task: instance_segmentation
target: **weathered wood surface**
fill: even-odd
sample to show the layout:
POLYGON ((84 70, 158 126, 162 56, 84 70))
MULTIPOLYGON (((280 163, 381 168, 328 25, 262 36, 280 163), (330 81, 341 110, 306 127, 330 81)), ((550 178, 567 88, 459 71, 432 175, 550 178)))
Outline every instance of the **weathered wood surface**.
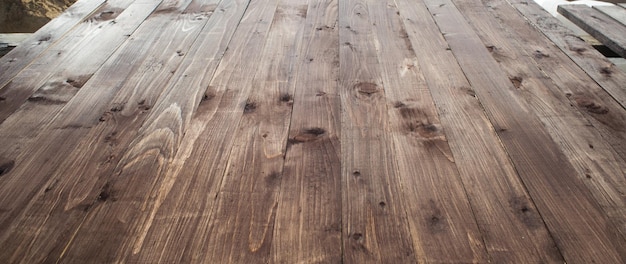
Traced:
POLYGON ((619 22, 625 27, 626 27, 626 8, 623 7, 618 5, 612 6, 596 5, 598 6, 593 6, 593 8, 598 10, 609 16, 615 20, 619 22))
POLYGON ((54 36, 54 41, 26 49, 20 65, 0 63, 7 80, 0 92, 0 249, 0 263, 557 263, 623 263, 626 257, 626 111, 624 107, 624 75, 591 50, 572 50, 570 45, 584 47, 534 4, 515 0, 382 0, 111 0, 104 3, 81 0, 72 11, 36 34, 54 36))
MULTIPOLYGON (((537 29, 543 34, 569 57, 588 75, 613 97, 623 108, 626 108, 626 89, 623 88, 626 81, 626 72, 621 70, 590 45, 567 28, 562 23, 552 16, 545 10, 533 1, 521 0, 504 0, 513 6, 518 12, 522 14, 525 21, 535 27, 530 31, 538 34, 537 29)), ((514 14, 513 19, 518 19, 521 17, 514 14)), ((507 21, 507 16, 501 16, 501 19, 507 21)), ((547 49, 549 46, 542 45, 547 49)))
POLYGON ((615 20, 609 16, 597 10, 585 5, 558 5, 558 12, 598 40, 613 51, 622 57, 626 57, 626 26, 615 20))

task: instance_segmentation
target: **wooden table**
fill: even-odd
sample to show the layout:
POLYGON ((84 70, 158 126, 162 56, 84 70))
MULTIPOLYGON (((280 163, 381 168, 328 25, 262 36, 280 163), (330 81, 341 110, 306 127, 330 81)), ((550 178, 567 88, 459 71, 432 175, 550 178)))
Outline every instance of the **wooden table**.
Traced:
POLYGON ((81 0, 0 60, 0 262, 13 263, 437 263, 626 263, 626 75, 533 2, 524 0, 110 0, 81 0))

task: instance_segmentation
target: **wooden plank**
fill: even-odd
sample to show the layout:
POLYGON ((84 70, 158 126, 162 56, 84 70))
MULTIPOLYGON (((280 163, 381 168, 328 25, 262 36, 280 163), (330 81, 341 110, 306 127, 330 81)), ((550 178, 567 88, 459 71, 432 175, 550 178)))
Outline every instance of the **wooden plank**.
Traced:
POLYGON ((418 60, 394 1, 368 1, 368 6, 372 35, 366 35, 360 31, 354 32, 351 26, 351 33, 361 37, 369 37, 377 41, 377 46, 384 47, 376 49, 379 62, 380 80, 383 85, 389 124, 385 134, 389 135, 389 144, 394 146, 390 160, 396 160, 398 168, 396 175, 404 190, 399 200, 383 201, 383 205, 401 202, 407 211, 415 252, 419 263, 446 263, 487 262, 488 256, 471 207, 452 154, 440 122, 436 108, 422 72, 419 67, 418 60))
POLYGON ((26 39, 17 47, 0 59, 0 87, 3 87, 17 75, 21 71, 45 51, 55 44, 58 40, 62 38, 70 31, 104 4, 107 0, 80 0, 76 2, 64 12, 56 18, 52 20, 26 39))
MULTIPOLYGON (((203 37, 187 55, 194 60, 185 68, 159 103, 155 107, 154 115, 144 123, 139 136, 131 145, 118 167, 123 169, 119 178, 112 183, 120 198, 110 210, 103 210, 98 214, 84 223, 94 227, 105 223, 105 230, 83 229, 83 241, 88 242, 91 233, 98 232, 106 233, 120 228, 109 222, 122 212, 141 218, 132 223, 128 243, 127 254, 123 254, 122 262, 201 262, 208 254, 208 247, 218 245, 207 245, 209 221, 234 141, 234 133, 245 109, 250 109, 245 100, 253 86, 252 82, 257 64, 248 62, 259 62, 259 56, 277 4, 241 1, 222 1, 216 10, 223 21, 203 37), (146 196, 137 198, 134 191, 123 187, 129 185, 126 178, 134 178, 138 183, 142 177, 133 177, 137 171, 153 176, 154 180, 151 186, 141 187, 146 196), (213 61, 203 53, 210 46, 229 48, 223 60, 213 61), (149 145, 157 144, 167 151, 157 167, 149 145), (174 132, 167 143, 151 137, 166 128, 174 132), (214 66, 220 65, 217 69, 206 68, 207 60, 214 66), (225 43, 221 43, 222 35, 229 36, 225 43), (128 204, 133 205, 133 210, 127 210, 128 204)), ((81 247, 78 243, 73 249, 78 255, 81 251, 81 247)))
POLYGON ((544 224, 534 204, 527 193, 480 103, 477 99, 475 89, 471 87, 450 48, 425 5, 411 2, 397 0, 397 4, 420 67, 437 107, 442 128, 449 143, 452 154, 467 193, 487 250, 489 261, 496 263, 517 263, 564 262, 544 224))
MULTIPOLYGON (((47 134, 41 135, 27 146, 17 146, 14 150, 12 143, 13 137, 3 138, 8 144, 3 143, 7 148, 1 148, 3 158, 14 161, 15 167, 10 173, 0 177, 2 193, 0 197, 0 203, 5 211, 0 217, 0 235, 5 235, 5 231, 10 227, 9 221, 13 221, 18 214, 25 208, 28 202, 43 186, 49 179, 49 173, 55 170, 59 165, 57 161, 64 158, 70 152, 82 133, 87 130, 88 126, 59 125, 50 127, 47 134), (8 156, 5 151, 10 151, 8 156), (24 178, 23 175, 30 175, 24 178)), ((23 131, 26 137, 37 133, 26 129, 41 128, 41 122, 46 122, 51 118, 45 106, 59 107, 59 104, 50 103, 50 101, 67 100, 73 96, 78 88, 84 86, 83 79, 78 79, 58 85, 60 89, 49 91, 45 88, 40 95, 44 100, 31 100, 28 105, 24 107, 23 115, 11 115, 12 121, 3 123, 0 130, 7 131, 23 131), (34 119, 38 120, 35 126, 18 118, 30 115, 29 121, 34 119), (41 107, 40 111, 32 108, 41 107)), ((98 32, 104 35, 115 33, 119 34, 130 33, 158 6, 161 0, 152 2, 146 1, 139 1, 131 4, 124 14, 117 18, 118 24, 106 23, 98 32)), ((83 53, 83 60, 95 59, 98 57, 83 53)), ((77 60, 73 68, 79 68, 81 60, 77 60)), ((85 68, 85 70, 96 70, 99 65, 93 69, 85 68)), ((117 37, 112 37, 112 41, 116 41, 117 37)), ((105 45, 109 41, 101 41, 105 45)), ((15 138, 22 138, 18 134, 15 138)))
POLYGON ((592 7, 597 10, 598 10, 617 21, 623 26, 626 27, 626 9, 620 6, 611 6, 597 5, 592 7))
POLYGON ((0 129, 7 133, 1 133, 6 141, 0 155, 7 157, 16 157, 24 143, 20 140, 34 138, 40 131, 38 125, 52 119, 58 112, 82 87, 115 51, 134 31, 154 9, 161 1, 153 0, 147 0, 137 1, 129 6, 127 1, 118 0, 109 2, 96 17, 80 24, 78 28, 59 42, 57 46, 47 50, 37 62, 30 65, 25 69, 0 91, 0 96, 6 99, 0 101, 0 129), (21 108, 26 111, 17 111, 21 108))
MULTIPOLYGON (((297 74, 293 69, 295 64, 303 60, 295 59, 300 47, 301 35, 308 6, 306 1, 282 0, 276 8, 273 20, 256 67, 254 78, 250 84, 255 86, 245 102, 249 107, 244 113, 235 131, 232 147, 213 213, 210 217, 208 225, 210 229, 205 246, 206 254, 202 262, 229 263, 269 263, 282 176, 286 148, 295 88, 293 76, 297 74)), ((276 5, 276 2, 264 2, 264 5, 276 5)))
MULTIPOLYGON (((199 5, 195 2, 185 11, 189 14, 176 17, 190 1, 166 1, 157 9, 156 14, 146 20, 133 36, 133 40, 126 43, 81 90, 74 99, 65 107, 53 126, 68 126, 66 122, 78 127, 95 127, 89 131, 75 129, 82 133, 70 133, 67 128, 60 133, 47 134, 35 147, 46 146, 48 141, 65 142, 62 146, 74 150, 66 156, 58 157, 45 157, 35 160, 33 165, 45 158, 61 165, 56 173, 45 166, 30 176, 38 177, 49 174, 50 180, 30 204, 23 215, 28 216, 16 220, 10 233, 5 234, 2 244, 6 254, 11 254, 11 258, 27 260, 58 258, 74 231, 90 211, 90 207, 105 201, 101 198, 102 188, 97 183, 107 181, 122 153, 134 136, 150 108, 164 89, 164 85, 184 58, 179 54, 186 53, 207 20, 205 13, 215 8, 214 4, 199 5), (83 140, 78 143, 65 139, 70 135, 83 140), (111 75, 117 77, 112 81, 111 75), (72 143, 78 146, 74 149, 72 143)), ((118 248, 108 247, 103 243, 98 251, 86 252, 92 260, 98 257, 114 258, 115 254, 106 254, 118 248)), ((107 243, 119 242, 115 236, 108 236, 107 243)))
POLYGON ((622 107, 626 108, 626 89, 623 89, 623 84, 626 83, 626 73, 622 71, 605 57, 566 27, 559 21, 538 5, 534 1, 520 0, 505 0, 513 6, 536 28, 537 28, 577 64, 596 82, 610 94, 622 107))
POLYGON ((626 126, 626 111, 612 99, 604 101, 600 98, 583 90, 595 90, 605 92, 587 76, 579 73, 580 69, 568 67, 569 58, 557 48, 550 49, 548 39, 542 40, 543 35, 531 28, 523 30, 528 25, 520 16, 515 27, 506 27, 507 23, 498 18, 511 20, 517 13, 509 4, 491 0, 485 0, 481 2, 454 1, 455 3, 494 56, 527 103, 527 107, 534 111, 577 171, 577 175, 591 191, 596 199, 622 234, 626 234, 626 202, 622 194, 626 192, 626 180, 623 176, 626 171, 626 163, 623 156, 616 152, 606 140, 607 135, 618 136, 614 141, 619 142, 626 142, 626 137, 623 133, 626 126), (600 111, 578 106, 579 111, 572 110, 572 105, 580 104, 583 96, 604 110, 600 111))
POLYGON ((426 0, 429 10, 434 16, 450 47, 475 91, 516 168, 519 175, 537 207, 545 223, 567 262, 592 263, 622 263, 626 254, 626 242, 603 212, 581 180, 575 177, 576 172, 537 118, 521 102, 520 97, 514 86, 464 19, 456 7, 449 0, 443 3, 426 0))
POLYGON ((393 143, 386 133, 388 129, 387 110, 376 47, 375 37, 372 28, 376 22, 372 21, 367 1, 355 0, 348 0, 339 2, 339 55, 340 59, 339 76, 339 91, 342 108, 341 124, 342 184, 342 201, 343 249, 344 261, 350 263, 403 263, 416 262, 415 254, 403 201, 401 197, 402 191, 397 175, 397 166, 394 162, 393 143))
POLYGON ((626 57, 626 26, 625 26, 599 11, 585 5, 559 5, 557 11, 578 26, 598 40, 613 51, 622 57, 626 57))
POLYGON ((294 102, 279 196, 272 244, 271 263, 342 263, 341 236, 341 197, 340 118, 340 103, 337 86, 339 66, 339 29, 337 25, 338 0, 326 0, 324 1, 309 1, 306 17, 301 48, 298 50, 297 63, 298 74, 294 76, 295 93, 294 102))

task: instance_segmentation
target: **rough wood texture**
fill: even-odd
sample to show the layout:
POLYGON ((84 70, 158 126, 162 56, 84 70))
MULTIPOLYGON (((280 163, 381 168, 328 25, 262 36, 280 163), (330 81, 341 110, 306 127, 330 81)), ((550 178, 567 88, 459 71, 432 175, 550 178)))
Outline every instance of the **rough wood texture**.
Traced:
POLYGON ((626 8, 623 7, 618 5, 614 6, 604 6, 596 5, 598 6, 593 6, 593 8, 598 10, 609 16, 615 20, 622 24, 622 26, 626 27, 626 8))
POLYGON ((11 52, 0 58, 0 87, 3 87, 21 71, 45 51, 55 44, 69 32, 78 24, 95 12, 107 1, 105 0, 79 0, 58 17, 45 25, 39 30, 23 41, 15 48, 11 52))
POLYGON ((82 0, 80 4, 93 3, 95 14, 67 14, 55 23, 65 30, 49 28, 35 34, 54 36, 55 41, 26 51, 24 66, 0 64, 10 80, 0 90, 0 250, 0 263, 547 263, 623 263, 625 258, 626 126, 624 75, 591 50, 570 49, 584 46, 531 2, 512 0, 111 0, 102 5, 82 0))
POLYGON ((622 57, 626 57, 626 26, 599 11, 585 5, 559 5, 557 11, 565 17, 581 28, 622 57))
POLYGON ((526 24, 522 21, 510 21, 503 23, 501 16, 509 17, 514 10, 508 4, 490 0, 483 0, 482 2, 454 1, 492 55, 506 73, 508 77, 527 102, 526 106, 534 111, 554 140, 562 149, 577 171, 577 177, 583 180, 592 192, 595 198, 613 221, 622 234, 626 234, 626 200, 622 194, 626 192, 624 150, 626 119, 620 105, 613 100, 596 84, 584 74, 579 74, 573 69, 558 63, 558 57, 567 58, 557 49, 543 48, 550 44, 525 28, 526 24), (572 106, 578 107, 580 111, 571 111, 572 106), (603 135, 612 135, 617 137, 603 138, 603 135), (597 95, 589 91, 597 91, 597 95))

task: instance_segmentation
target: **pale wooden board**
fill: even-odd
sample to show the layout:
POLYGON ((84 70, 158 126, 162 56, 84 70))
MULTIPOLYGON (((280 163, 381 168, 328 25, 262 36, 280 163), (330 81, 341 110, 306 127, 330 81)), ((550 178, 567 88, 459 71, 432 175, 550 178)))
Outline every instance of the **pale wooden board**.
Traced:
POLYGON ((8 54, 0 58, 0 87, 3 87, 21 71, 47 49, 54 45, 57 41, 65 36, 81 22, 104 4, 107 0, 79 0, 61 14, 56 18, 52 20, 22 42, 8 54))
POLYGON ((16 76, 11 82, 0 91, 0 96, 4 96, 6 100, 0 101, 0 130, 4 131, 2 137, 4 148, 0 150, 0 154, 13 159, 19 153, 19 149, 25 145, 22 139, 34 138, 40 131, 41 125, 54 118, 58 112, 84 85, 102 65, 129 37, 160 2, 160 0, 148 0, 138 1, 128 6, 129 1, 113 0, 102 8, 104 15, 93 15, 96 17, 82 23, 66 37, 59 41, 58 45, 47 50, 37 62, 30 65, 16 76), (113 18, 118 23, 111 23, 113 18), (114 10, 109 14, 107 10, 114 10))
POLYGON ((626 57, 626 27, 622 24, 601 12, 585 5, 559 5, 557 11, 578 26, 591 35, 620 56, 626 57))
MULTIPOLYGON (((401 202, 407 213, 416 256, 419 263, 441 263, 486 262, 488 258, 485 246, 457 168, 430 92, 425 81, 416 55, 402 20, 401 14, 393 1, 368 1, 371 33, 366 36, 375 40, 381 81, 383 85, 385 102, 387 106, 388 122, 386 143, 394 146, 391 159, 397 161, 397 170, 395 174, 403 188, 403 195, 395 197, 401 199, 387 201, 382 205, 401 202)), ((357 34, 362 37, 367 31, 354 33, 352 28, 348 34, 357 34)))
POLYGON ((202 262, 229 263, 269 263, 274 236, 274 229, 286 149, 295 89, 294 76, 298 74, 294 69, 295 65, 303 60, 294 59, 298 53, 308 7, 306 1, 282 0, 277 7, 269 32, 264 43, 253 43, 264 46, 259 57, 255 59, 257 70, 249 72, 255 76, 251 83, 247 84, 253 86, 246 101, 247 107, 234 133, 233 145, 213 212, 208 223, 210 230, 203 248, 197 250, 207 252, 202 262))
MULTIPOLYGON (((149 110, 161 93, 163 86, 183 59, 179 54, 187 51, 206 22, 206 15, 187 8, 189 14, 176 18, 190 1, 167 1, 157 9, 158 13, 178 3, 182 9, 170 15, 160 14, 147 20, 133 36, 133 41, 127 42, 94 76, 65 108, 51 128, 65 126, 63 123, 72 123, 80 128, 95 126, 92 130, 78 129, 80 133, 71 133, 67 130, 42 140, 64 142, 64 146, 71 149, 74 143, 78 146, 67 156, 52 156, 44 157, 60 163, 60 169, 53 173, 45 168, 41 168, 33 176, 49 174, 51 179, 29 205, 24 215, 29 216, 18 221, 9 235, 10 239, 2 243, 7 252, 13 252, 13 258, 29 259, 35 262, 37 258, 58 258, 67 241, 89 211, 89 207, 108 198, 99 197, 103 191, 100 185, 107 181, 121 155, 149 110), (67 140, 67 135, 72 135, 77 139, 67 140), (41 232, 28 232, 35 229, 41 232), (160 66, 154 64, 160 60, 160 66), (117 77, 111 81, 111 75, 117 77), (83 140, 78 142, 83 135, 83 140), (120 109, 115 111, 108 109, 120 109)), ((105 247, 107 243, 117 245, 119 237, 109 236, 106 243, 98 244, 99 251, 84 252, 87 254, 99 252, 107 257, 115 257, 106 253, 118 247, 105 247)), ((198 7, 207 10, 214 8, 210 6, 198 7)), ((92 259, 103 255, 91 254, 92 259)), ((36 149, 41 144, 33 144, 36 149)))
POLYGON ((594 262, 603 263, 621 263, 626 255, 625 238, 615 231, 615 227, 605 214, 600 210, 599 206, 580 178, 576 178, 576 171, 551 138, 537 117, 521 102, 519 94, 514 86, 464 19, 456 7, 449 1, 437 1, 426 0, 430 11, 437 22, 453 52, 487 113, 518 173, 534 202, 551 234, 554 238, 566 261, 570 262, 577 261, 588 263, 594 262))
POLYGON ((550 49, 549 40, 542 40, 543 36, 527 25, 520 16, 516 21, 513 17, 517 12, 507 3, 491 0, 485 0, 481 2, 454 1, 473 28, 483 41, 517 88, 529 107, 536 113, 552 137, 577 170, 577 176, 582 179, 592 192, 595 198, 616 225, 622 234, 626 234, 626 202, 622 194, 626 192, 626 163, 623 155, 618 154, 604 137, 608 135, 618 136, 613 142, 625 142, 624 130, 626 126, 626 111, 610 97, 604 101, 599 97, 588 93, 594 90, 606 93, 586 75, 578 73, 581 69, 567 67, 562 61, 569 59, 557 48, 550 49), (579 112, 571 107, 584 99, 589 98, 598 109, 591 109, 579 106, 579 112), (510 27, 504 26, 513 23, 510 27))
POLYGON ((593 8, 598 10, 617 21, 623 26, 626 27, 626 9, 620 6, 613 6, 595 5, 597 6, 593 6, 593 8))
MULTIPOLYGON (((62 159, 71 151, 79 135, 85 132, 89 127, 77 126, 58 126, 52 128, 44 135, 40 135, 26 146, 18 146, 11 148, 12 137, 2 139, 8 147, 0 150, 5 159, 14 161, 15 165, 14 170, 0 178, 2 191, 0 201, 11 205, 0 217, 0 235, 4 237, 10 225, 5 221, 10 221, 21 211, 36 192, 42 189, 45 182, 49 180, 49 173, 60 165, 52 160, 62 159), (49 140, 54 137, 59 140, 49 140), (25 178, 21 175, 31 175, 25 178)), ((0 126, 0 130, 9 131, 17 130, 27 135, 37 135, 37 131, 27 130, 41 128, 41 122, 49 122, 56 112, 49 113, 47 107, 53 107, 58 110, 63 105, 59 104, 49 104, 50 100, 69 100, 78 90, 77 86, 84 86, 83 79, 72 79, 76 81, 58 85, 61 89, 53 90, 44 90, 41 96, 50 99, 36 100, 32 101, 20 111, 21 115, 15 114, 0 126), (20 117, 27 116, 38 121, 32 123, 20 121, 20 117), (43 107, 37 111, 29 112, 34 107, 43 107)), ((102 26, 101 34, 122 34, 126 32, 130 33, 159 5, 159 1, 138 1, 130 5, 126 13, 116 18, 126 23, 114 24, 104 23, 111 26, 102 26)), ((101 40, 103 46, 106 42, 115 46, 104 49, 112 54, 121 39, 113 37, 110 42, 101 40)), ((92 64, 84 69, 95 72, 105 61, 101 60, 98 65, 92 64)), ((83 54, 82 60, 87 60, 91 57, 98 58, 82 50, 83 54)), ((73 66, 80 69, 81 60, 77 60, 73 66)), ((24 84, 15 84, 21 87, 29 87, 24 84)), ((11 134, 19 138, 25 135, 11 134)))
POLYGON ((339 91, 342 108, 341 125, 342 183, 342 197, 343 251, 344 261, 348 263, 404 263, 417 262, 413 250, 413 243, 402 196, 402 191, 398 177, 397 165, 394 161, 393 142, 387 135, 389 128, 386 103, 377 52, 377 44, 372 30, 374 22, 370 16, 369 1, 361 0, 345 0, 339 2, 339 55, 340 59, 339 78, 339 91))
POLYGON ((341 241, 341 196, 340 123, 341 119, 337 83, 339 64, 339 29, 337 25, 338 11, 338 0, 309 1, 301 45, 296 56, 298 73, 294 78, 295 91, 293 109, 278 200, 271 256, 271 263, 338 263, 342 262, 341 241))
POLYGON ((449 143, 453 157, 466 190, 482 236, 478 238, 485 244, 489 261, 496 263, 517 263, 564 262, 525 188, 521 182, 508 156, 476 96, 475 88, 471 87, 458 63, 424 3, 415 5, 412 1, 397 0, 398 8, 403 19, 410 41, 417 56, 419 65, 437 107, 442 128, 449 143))
POLYGON ((559 48, 586 72, 590 77, 607 91, 622 107, 626 108, 626 89, 623 88, 626 81, 626 73, 613 64, 600 53, 575 34, 545 10, 533 1, 521 0, 505 0, 515 7, 526 19, 530 23, 537 28, 559 48))

